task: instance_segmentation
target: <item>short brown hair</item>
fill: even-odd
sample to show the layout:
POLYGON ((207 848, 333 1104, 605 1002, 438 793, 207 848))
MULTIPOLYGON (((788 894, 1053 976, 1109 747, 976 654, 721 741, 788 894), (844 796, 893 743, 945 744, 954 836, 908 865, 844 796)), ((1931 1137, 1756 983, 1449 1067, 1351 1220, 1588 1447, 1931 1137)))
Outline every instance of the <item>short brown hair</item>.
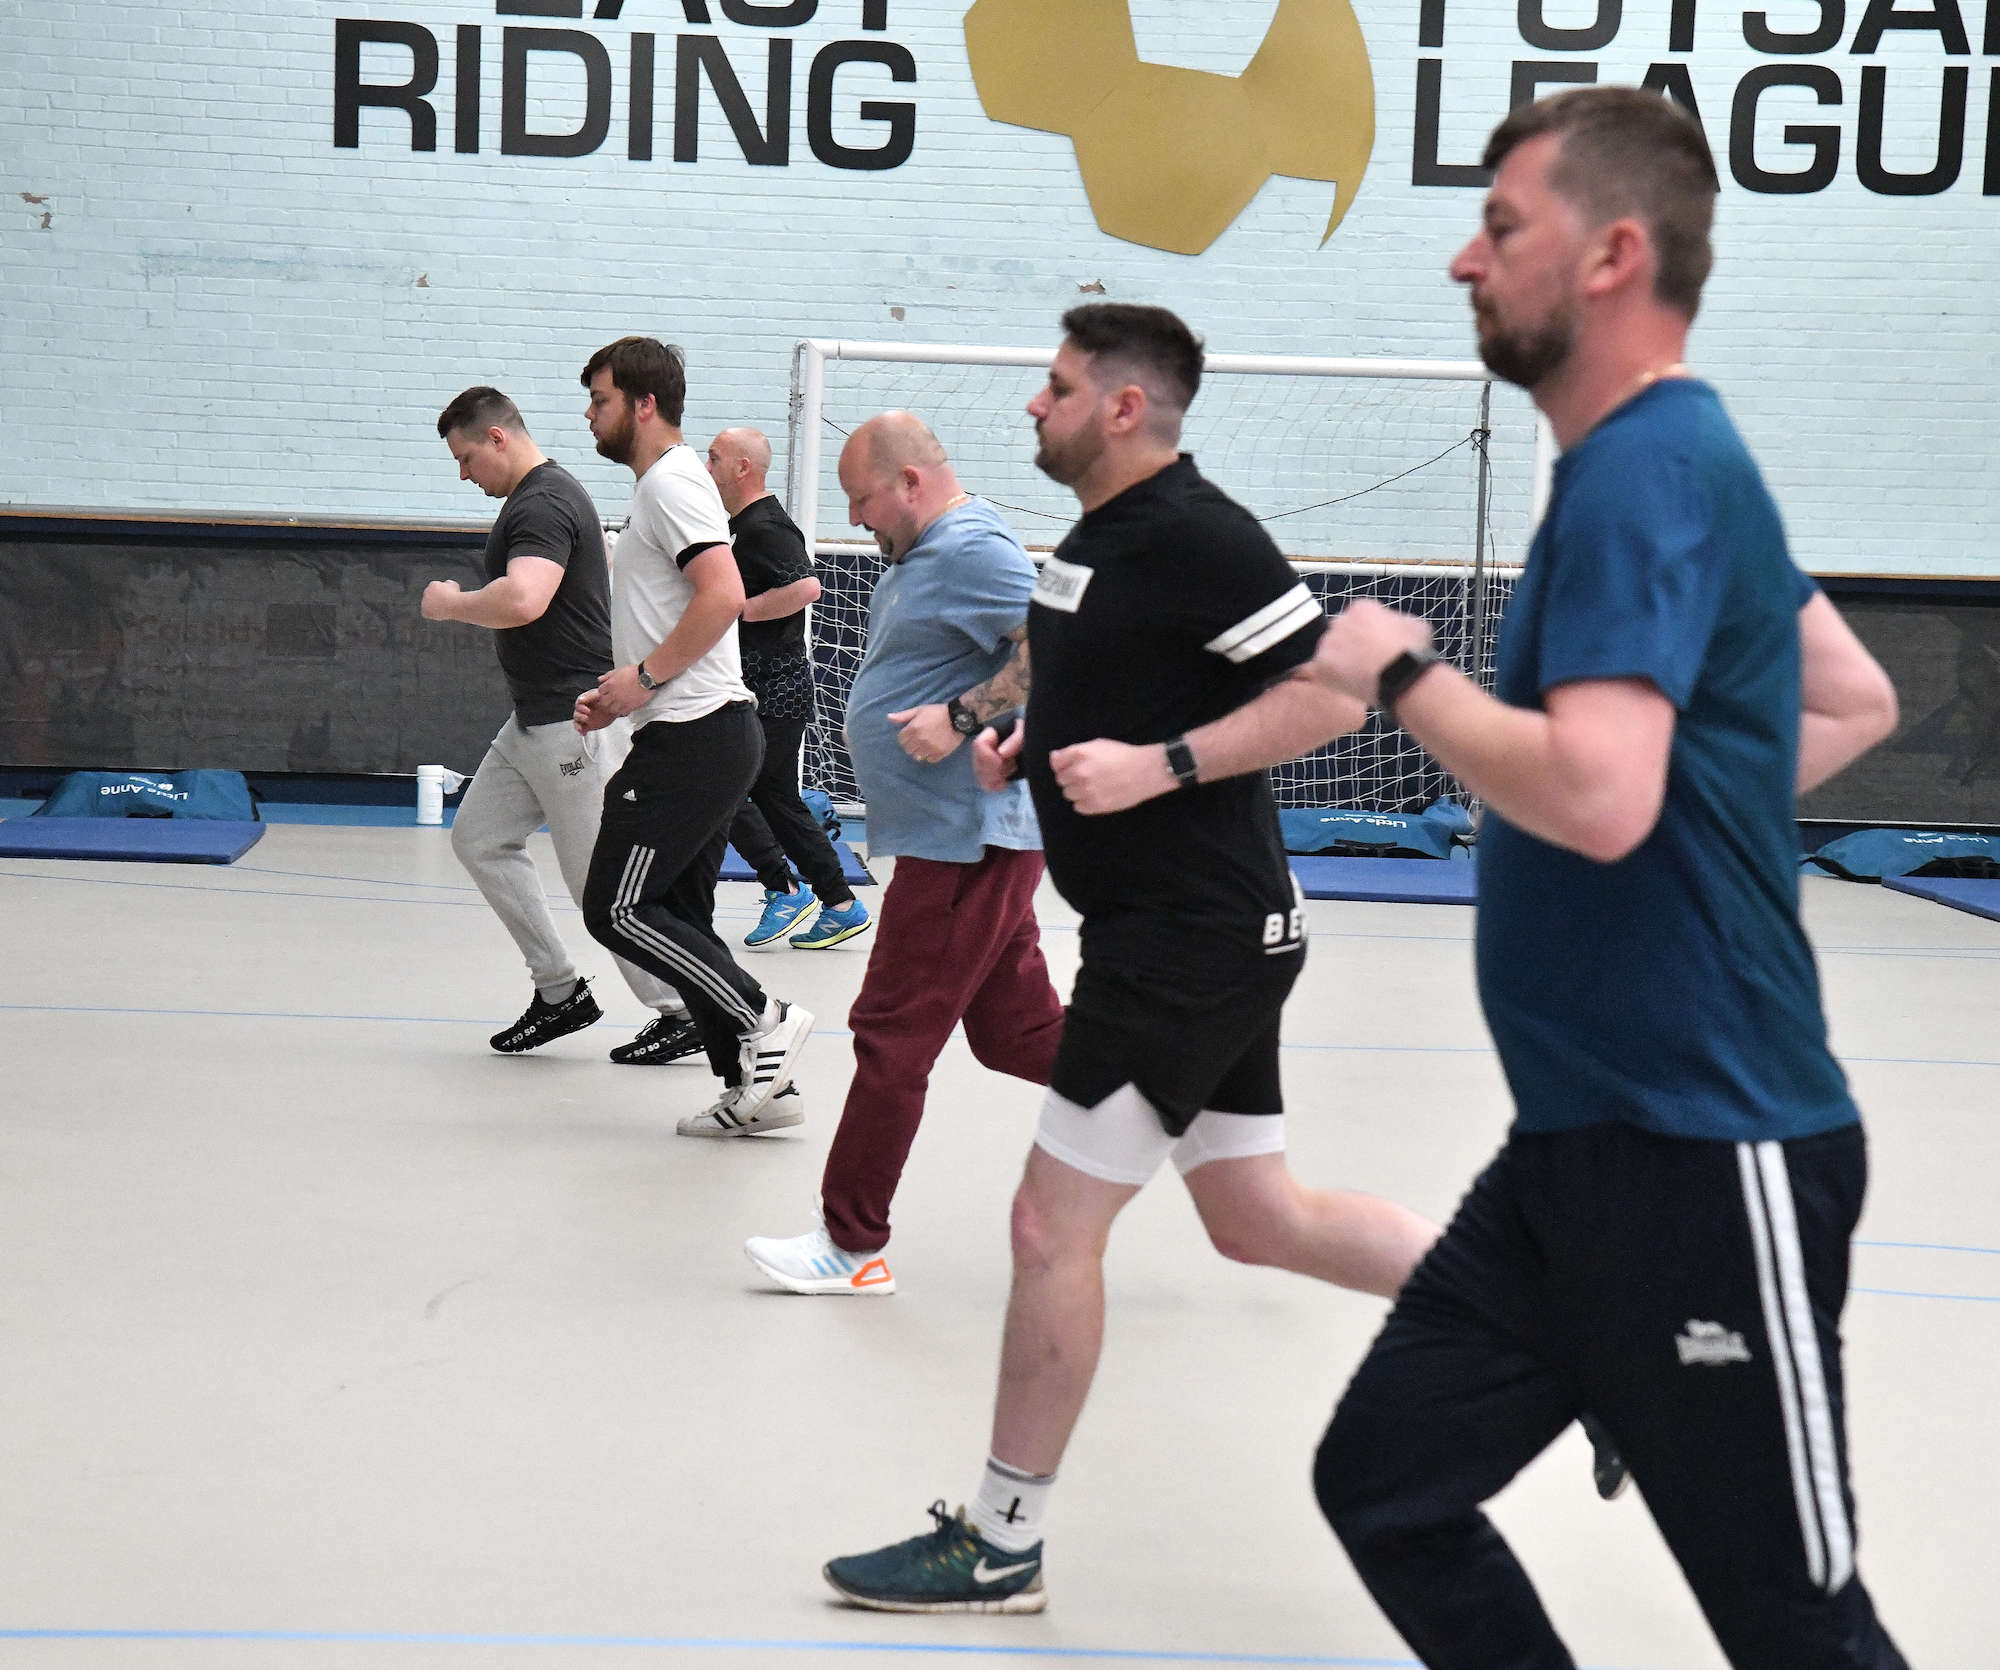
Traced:
POLYGON ((525 435, 526 427, 517 405, 497 388, 481 385, 465 389, 446 406, 437 421, 437 432, 442 439, 454 433, 482 435, 493 426, 525 435))
POLYGON ((1628 215, 1644 222, 1657 252, 1655 299, 1694 318, 1713 259, 1710 235, 1719 183, 1713 158, 1699 121, 1667 97, 1639 87, 1581 87, 1516 108, 1494 130, 1481 161, 1495 170, 1517 146, 1548 133, 1559 137, 1560 151, 1549 177, 1553 189, 1600 225, 1628 215))
POLYGON ((614 386, 634 399, 649 395, 655 400, 660 417, 677 429, 682 421, 686 392, 685 360, 681 349, 650 337, 626 336, 593 353, 579 379, 586 389, 599 371, 609 366, 614 386))
POLYGON ((1183 412, 1198 393, 1204 364, 1203 343, 1178 316, 1165 308, 1121 303, 1082 304, 1067 311, 1061 320, 1065 335, 1094 362, 1101 359, 1124 369, 1149 371, 1163 385, 1162 390, 1183 412))

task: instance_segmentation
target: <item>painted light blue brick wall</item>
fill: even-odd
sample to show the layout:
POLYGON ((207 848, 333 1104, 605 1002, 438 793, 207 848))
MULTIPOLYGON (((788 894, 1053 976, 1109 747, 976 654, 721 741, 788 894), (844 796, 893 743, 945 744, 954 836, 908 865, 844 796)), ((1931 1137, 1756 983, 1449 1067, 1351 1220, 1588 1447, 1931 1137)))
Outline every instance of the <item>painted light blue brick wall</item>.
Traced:
MULTIPOLYGON (((1840 166, 1825 190, 1774 196, 1724 184, 1717 268, 1690 355, 1723 392, 1765 463, 1804 563, 1826 572, 2000 573, 2000 310, 1992 274, 2000 243, 2000 195, 1985 195, 1989 92, 2000 49, 1983 4, 1943 4, 1967 31, 1962 53, 1939 31, 1892 30, 1857 56, 1868 0, 1848 0, 1841 39, 1823 51, 1774 56, 1745 43, 1742 12, 1701 7, 1693 50, 1672 52, 1673 0, 1630 0, 1604 48, 1550 52, 1524 44, 1513 0, 1445 0, 1441 46, 1420 45, 1420 5, 1358 0, 1377 87, 1377 148, 1354 211, 1322 248, 1330 186, 1276 178, 1204 255, 1174 256, 1110 238, 1096 227, 1066 139, 988 121, 972 87, 958 5, 888 0, 886 33, 862 30, 863 0, 824 0, 802 27, 690 26, 679 0, 628 0, 616 21, 510 17, 474 0, 235 0, 235 4, 42 1, 15 9, 0 66, 0 502, 382 516, 480 516, 488 507, 456 478, 432 427, 439 406, 467 383, 499 382, 614 514, 630 480, 590 454, 575 374, 591 348, 635 329, 683 342, 691 359, 690 433, 744 420, 783 436, 791 343, 802 336, 1042 344, 1082 287, 1176 306, 1222 351, 1465 357, 1467 310, 1443 270, 1477 214, 1478 191, 1411 184, 1419 60, 1440 61, 1439 159, 1469 163, 1505 106, 1514 63, 1590 61, 1600 80, 1638 80, 1654 62, 1685 64, 1721 159, 1743 77, 1765 65, 1819 66, 1838 79, 1838 107, 1780 88, 1760 103, 1753 154, 1770 171, 1805 166, 1788 124, 1838 129, 1840 166), (577 159, 500 153, 501 31, 511 25, 584 30, 603 40, 615 72, 608 138, 577 159), (334 30, 340 16, 422 25, 439 41, 438 150, 413 154, 406 114, 364 107, 358 148, 333 145, 334 30), (673 161, 674 35, 718 36, 761 113, 767 43, 782 36, 795 58, 789 166, 749 166, 707 95, 696 162, 673 161), (807 66, 834 40, 894 41, 913 56, 915 84, 854 64, 836 79, 835 138, 857 147, 880 142, 862 99, 912 100, 917 138, 908 163, 879 173, 830 168, 807 149, 807 66), (1864 69, 1886 71, 1883 164, 1914 175, 1937 153, 1940 94, 1965 70, 1966 113, 1957 181, 1935 195, 1881 195, 1857 178, 1864 69), (626 68, 635 32, 660 37, 654 159, 628 158, 626 68), (483 30, 480 153, 454 152, 454 37, 462 24, 483 30)), ((1147 56, 1234 74, 1262 36, 1275 0, 1134 0, 1147 56)), ((544 57, 529 79, 531 128, 573 128, 583 110, 581 68, 544 57)), ((1544 0, 1548 24, 1581 30, 1614 0, 1544 0)), ((1807 30, 1821 0, 1773 0, 1772 27, 1807 30)), ((408 53, 369 46, 364 79, 400 80, 408 53)))

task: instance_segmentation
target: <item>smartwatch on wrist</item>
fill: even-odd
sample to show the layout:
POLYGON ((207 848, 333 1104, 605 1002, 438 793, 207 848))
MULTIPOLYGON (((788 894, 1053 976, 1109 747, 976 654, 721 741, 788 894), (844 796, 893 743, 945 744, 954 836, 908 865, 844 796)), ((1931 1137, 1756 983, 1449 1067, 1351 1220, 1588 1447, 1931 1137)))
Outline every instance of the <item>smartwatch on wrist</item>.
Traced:
POLYGON ((1184 737, 1175 737, 1165 743, 1166 761, 1179 786, 1183 788, 1194 786, 1199 781, 1199 767, 1191 748, 1184 737))
POLYGON ((646 692, 654 692, 661 688, 661 682, 652 678, 648 672, 643 657, 635 665, 635 670, 639 684, 646 692))
POLYGON ((953 731, 961 737, 970 737, 977 734, 983 727, 981 721, 959 697, 953 697, 946 703, 948 719, 953 731))
POLYGON ((1434 648, 1404 651, 1391 660, 1379 675, 1375 707, 1392 717, 1395 703, 1432 667, 1439 664, 1442 659, 1434 648))

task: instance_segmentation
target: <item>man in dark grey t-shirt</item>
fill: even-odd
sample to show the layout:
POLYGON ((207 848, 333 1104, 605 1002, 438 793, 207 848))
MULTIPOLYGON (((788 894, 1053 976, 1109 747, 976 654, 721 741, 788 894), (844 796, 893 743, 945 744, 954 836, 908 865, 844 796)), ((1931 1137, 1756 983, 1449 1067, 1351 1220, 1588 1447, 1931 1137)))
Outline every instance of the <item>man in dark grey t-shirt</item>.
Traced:
MULTIPOLYGON (((454 581, 432 581, 422 598, 426 619, 463 622, 492 630, 514 709, 474 774, 453 822, 453 850, 522 951, 536 990, 520 1020, 490 1040, 503 1053, 523 1052, 594 1023, 602 1014, 555 927, 527 839, 546 822, 569 893, 579 903, 601 815, 603 785, 622 761, 627 736, 621 726, 579 737, 570 722, 577 695, 594 688, 611 666, 608 563, 601 523, 585 488, 536 447, 514 403, 495 388, 467 389, 445 409, 437 424, 464 478, 504 502, 484 551, 488 585, 467 593, 454 581)), ((619 972, 655 1017, 632 1042, 611 1050, 613 1061, 657 1064, 699 1051, 699 1039, 676 991, 622 959, 619 972)))

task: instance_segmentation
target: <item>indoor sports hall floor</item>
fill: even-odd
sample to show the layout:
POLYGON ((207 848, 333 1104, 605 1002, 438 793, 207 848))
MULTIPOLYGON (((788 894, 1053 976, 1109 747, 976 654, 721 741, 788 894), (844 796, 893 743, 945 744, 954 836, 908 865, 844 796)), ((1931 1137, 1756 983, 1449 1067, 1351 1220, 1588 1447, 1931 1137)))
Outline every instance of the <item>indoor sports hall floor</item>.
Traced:
MULTIPOLYGON (((611 1018, 530 1058, 497 1058, 484 1041, 526 1001, 515 953, 434 829, 277 826, 234 868, 0 862, 0 1020, 9 1089, 0 1129, 0 1666, 102 1670, 581 1670, 979 1664, 1407 1665, 1316 1514, 1308 1456, 1383 1306, 1214 1256, 1171 1177, 1142 1195, 1113 1239, 1106 1359, 1053 1503, 1045 1616, 923 1619, 840 1610, 818 1577, 822 1560, 919 1531, 932 1499, 962 1500, 982 1460, 1007 1267, 1007 1202, 1032 1130, 1037 1091, 987 1074, 953 1041, 898 1206, 893 1299, 801 1299, 766 1292, 739 1250, 744 1235, 802 1230, 852 1063, 844 1022, 869 947, 759 957, 758 974, 821 1017, 801 1073, 810 1119, 800 1132, 729 1144, 676 1139, 672 1121, 708 1099, 700 1068, 615 1068, 603 1056, 641 1017, 567 907, 562 915, 611 1018)), ((1992 1670, 2000 1637, 2000 1457, 1992 1420, 2000 1363, 2000 925, 1875 889, 1816 879, 1804 887, 1836 1033, 1872 1128, 1874 1177, 1848 1312, 1848 1367, 1864 1573, 1914 1666, 1992 1670)), ((1466 909, 1323 903, 1286 1030, 1293 1161, 1305 1178, 1373 1189, 1443 1215, 1501 1136, 1508 1109, 1472 994, 1466 909)), ((1707 1670, 1721 1662, 1636 1498, 1600 1505, 1573 1436, 1522 1477, 1497 1507, 1582 1664, 1600 1670, 1707 1670)), ((1073 917, 1050 895, 1043 914, 1059 984, 1074 970, 1073 917)), ((746 931, 756 892, 724 887, 723 928, 746 931)))

